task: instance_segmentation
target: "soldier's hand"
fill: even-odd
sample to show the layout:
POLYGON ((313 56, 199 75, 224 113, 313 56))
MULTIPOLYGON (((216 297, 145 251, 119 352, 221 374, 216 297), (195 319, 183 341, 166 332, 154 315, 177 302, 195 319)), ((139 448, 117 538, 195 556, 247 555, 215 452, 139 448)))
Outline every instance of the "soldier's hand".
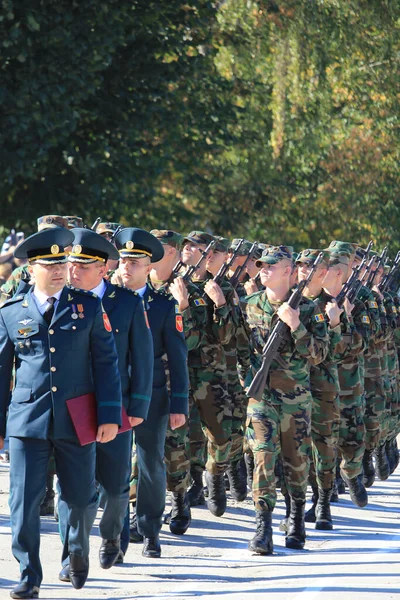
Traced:
POLYGON ((1 435, 0 437, 0 449, 3 449, 4 447, 4 439, 1 435))
POLYGON ((96 441, 102 443, 106 443, 112 441, 116 436, 120 427, 116 424, 104 424, 99 426, 97 432, 96 441))
POLYGON ((226 300, 222 290, 220 286, 215 282, 213 280, 209 280, 205 285, 204 289, 206 293, 216 306, 218 308, 226 304, 226 300))
POLYGON ((176 277, 169 287, 170 292, 178 303, 180 312, 186 309, 189 305, 187 288, 185 283, 181 277, 176 277))
POLYGON ((325 310, 327 315, 329 319, 330 325, 331 328, 335 328, 340 322, 340 316, 343 312, 343 308, 339 308, 336 301, 327 302, 325 310))
POLYGON ((130 424, 132 428, 137 426, 141 424, 144 420, 143 418, 133 417, 129 416, 128 419, 130 424))
POLYGON ((374 285, 372 288, 373 291, 377 293, 380 299, 383 300, 383 296, 382 293, 379 288, 378 285, 374 285))
POLYGON ((346 297, 343 305, 347 316, 350 316, 353 310, 355 305, 349 302, 348 298, 346 297))
POLYGON ((249 279, 248 281, 244 283, 244 287, 246 291, 247 294, 249 295, 253 293, 258 292, 258 288, 256 282, 253 280, 255 279, 249 279))
POLYGON ((300 323, 299 314, 299 309, 294 309, 286 302, 284 302, 277 311, 278 316, 282 321, 288 325, 291 331, 295 331, 299 327, 300 323))
POLYGON ((169 419, 170 429, 174 430, 181 427, 185 424, 186 420, 186 416, 183 414, 170 414, 169 419))

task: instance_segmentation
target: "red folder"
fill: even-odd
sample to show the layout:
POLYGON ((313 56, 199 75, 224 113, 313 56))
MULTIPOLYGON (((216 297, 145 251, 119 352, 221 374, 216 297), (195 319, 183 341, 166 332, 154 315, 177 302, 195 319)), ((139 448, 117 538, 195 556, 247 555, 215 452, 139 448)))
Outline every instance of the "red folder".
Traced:
MULTIPOLYGON (((68 411, 70 416, 77 436, 81 446, 95 442, 98 428, 97 419, 97 405, 94 392, 70 399, 66 401, 68 411)), ((119 429, 118 434, 122 433, 131 429, 131 428, 125 408, 122 405, 122 425, 119 429)))

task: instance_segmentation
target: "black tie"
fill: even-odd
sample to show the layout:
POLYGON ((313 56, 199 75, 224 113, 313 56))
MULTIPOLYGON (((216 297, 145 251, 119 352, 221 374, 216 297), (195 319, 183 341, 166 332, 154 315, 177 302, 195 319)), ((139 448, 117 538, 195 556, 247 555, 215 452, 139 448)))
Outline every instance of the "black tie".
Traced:
POLYGON ((46 308, 45 312, 44 312, 43 316, 48 326, 49 325, 50 325, 52 318, 54 314, 54 309, 55 309, 54 305, 56 301, 56 298, 52 297, 50 297, 46 300, 49 304, 46 308))

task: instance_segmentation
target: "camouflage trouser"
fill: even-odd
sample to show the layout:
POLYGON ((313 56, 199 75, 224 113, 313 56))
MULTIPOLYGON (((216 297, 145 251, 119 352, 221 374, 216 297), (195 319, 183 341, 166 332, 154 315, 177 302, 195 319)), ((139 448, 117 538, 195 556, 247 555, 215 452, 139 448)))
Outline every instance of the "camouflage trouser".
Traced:
POLYGON ((130 479, 129 502, 136 502, 136 498, 138 478, 138 468, 135 439, 133 435, 132 452, 132 457, 131 474, 130 479))
POLYGON ((207 459, 207 441, 201 420, 199 411, 192 396, 191 400, 191 404, 189 424, 190 459, 190 469, 203 473, 206 467, 207 459))
POLYGON ((165 449, 165 456, 167 483, 167 490, 178 493, 181 492, 186 492, 190 484, 189 477, 190 445, 189 436, 189 429, 187 421, 183 426, 177 429, 173 430, 168 427, 166 436, 165 449))
POLYGON ((365 440, 366 432, 364 420, 364 403, 362 395, 346 395, 340 394, 340 422, 338 448, 339 454, 342 459, 341 464, 341 468, 347 477, 351 479, 359 475, 362 471, 362 461, 365 449, 365 440))
POLYGON ((313 398, 311 424, 313 460, 315 472, 315 483, 322 489, 327 490, 332 488, 335 480, 336 472, 336 466, 337 446, 339 437, 340 415, 340 406, 338 393, 333 391, 326 391, 312 390, 313 398))
POLYGON ((243 390, 238 379, 237 378, 237 383, 231 382, 228 383, 228 394, 232 402, 232 443, 230 457, 230 461, 235 462, 243 458, 244 446, 244 432, 246 423, 248 399, 243 390))
MULTIPOLYGON (((227 391, 227 383, 225 378, 214 371, 190 369, 190 380, 193 397, 193 402, 198 411, 203 432, 207 440, 207 459, 206 468, 212 474, 224 473, 228 465, 231 452, 232 440, 232 407, 227 391)), ((195 468, 200 465, 200 434, 195 417, 190 425, 190 436, 192 463, 195 468)))
POLYGON ((390 428, 391 410, 393 391, 388 373, 386 372, 382 377, 383 384, 384 388, 385 402, 384 410, 382 412, 380 420, 380 434, 379 445, 384 445, 386 442, 389 434, 390 428))
POLYGON ((311 451, 311 422, 312 398, 310 396, 302 402, 291 404, 287 401, 277 404, 267 400, 257 401, 251 398, 249 402, 246 434, 250 446, 254 454, 253 496, 256 510, 273 510, 276 503, 275 465, 281 452, 283 472, 287 491, 290 496, 305 495, 307 487, 309 466, 311 451))
POLYGON ((385 408, 385 394, 381 378, 371 378, 366 376, 364 380, 365 392, 365 406, 364 419, 366 430, 366 437, 365 446, 366 450, 374 450, 378 445, 379 440, 381 436, 381 426, 382 418, 385 408))

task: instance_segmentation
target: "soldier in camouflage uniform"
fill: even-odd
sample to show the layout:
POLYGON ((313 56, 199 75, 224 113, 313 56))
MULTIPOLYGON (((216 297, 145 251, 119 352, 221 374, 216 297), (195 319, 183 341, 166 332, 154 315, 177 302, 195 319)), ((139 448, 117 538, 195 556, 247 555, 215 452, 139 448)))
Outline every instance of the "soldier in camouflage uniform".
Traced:
MULTIPOLYGON (((342 459, 341 466, 341 474, 348 486, 353 503, 361 507, 365 506, 368 501, 368 496, 364 485, 360 477, 365 446, 364 399, 363 381, 361 377, 359 355, 363 354, 367 347, 370 335, 370 321, 363 303, 357 298, 351 306, 346 299, 345 305, 348 321, 348 327, 342 327, 342 333, 343 343, 346 349, 338 363, 338 367, 340 387, 340 424, 338 450, 342 459)), ((331 267, 324 282, 325 289, 335 298, 339 293, 350 272, 357 245, 345 242, 333 241, 329 247, 331 267)))
MULTIPOLYGON (((260 368, 262 351, 271 330, 279 318, 288 325, 288 334, 280 353, 280 360, 273 362, 269 374, 269 380, 261 401, 249 398, 247 435, 254 454, 255 466, 253 485, 253 497, 255 505, 257 527, 256 534, 249 544, 249 550, 261 554, 271 554, 273 550, 271 520, 276 501, 275 476, 275 463, 281 451, 286 486, 291 500, 291 511, 287 527, 286 546, 290 548, 302 549, 305 543, 304 512, 311 448, 311 421, 312 399, 310 391, 310 365, 322 362, 327 356, 329 341, 325 319, 312 301, 303 298, 298 309, 294 310, 286 302, 290 294, 290 278, 292 274, 292 249, 284 245, 266 249, 257 264, 261 267, 261 281, 267 290, 247 296, 242 303, 254 366, 260 368)), ((250 382, 255 371, 252 367, 246 378, 246 384, 250 382)))
MULTIPOLYGON (((340 389, 338 371, 336 363, 336 349, 342 341, 341 330, 341 316, 342 310, 337 305, 333 297, 323 289, 323 281, 329 268, 329 252, 323 251, 324 260, 319 264, 311 281, 303 292, 303 296, 315 302, 327 322, 330 343, 328 355, 324 361, 317 365, 311 365, 310 374, 311 391, 313 399, 311 428, 312 436, 313 461, 315 481, 312 480, 310 468, 310 478, 313 491, 313 506, 307 513, 305 518, 306 522, 315 522, 316 529, 329 530, 333 528, 330 506, 330 501, 335 480, 337 447, 339 435, 340 416, 339 393, 340 389)), ((296 260, 299 276, 299 281, 305 280, 308 276, 311 269, 321 250, 307 249, 301 252, 296 260)))
MULTIPOLYGON (((192 402, 198 409, 202 427, 207 439, 208 453, 205 476, 209 494, 207 502, 210 511, 217 516, 222 516, 226 507, 226 497, 224 481, 224 473, 228 467, 232 443, 232 407, 227 390, 226 361, 223 345, 229 342, 236 328, 236 314, 233 308, 237 303, 233 289, 228 282, 222 282, 220 286, 213 282, 204 262, 193 277, 193 282, 200 291, 201 296, 196 303, 205 308, 206 322, 203 327, 199 347, 189 353, 189 372, 192 402)), ((183 244, 182 261, 187 266, 197 263, 203 251, 214 238, 209 233, 193 231, 185 239, 183 244)), ((180 285, 178 277, 176 284, 181 287, 171 290, 180 307, 184 322, 193 318, 192 311, 187 299, 187 291, 184 285, 180 285)), ((198 468, 192 476, 200 487, 202 472, 200 458, 199 463, 191 465, 198 468)), ((193 424, 190 419, 190 436, 192 441, 194 435, 200 452, 200 444, 198 428, 193 430, 193 424)))

